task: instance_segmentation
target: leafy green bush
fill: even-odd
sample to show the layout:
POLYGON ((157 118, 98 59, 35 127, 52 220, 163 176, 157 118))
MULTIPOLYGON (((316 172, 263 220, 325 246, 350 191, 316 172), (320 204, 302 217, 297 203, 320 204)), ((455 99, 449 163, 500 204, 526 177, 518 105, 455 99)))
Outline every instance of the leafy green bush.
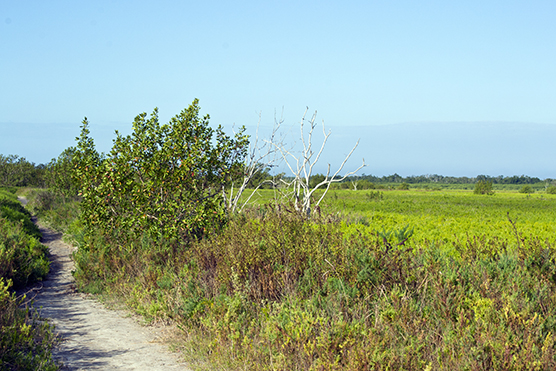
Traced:
POLYGON ((225 208, 221 201, 222 190, 242 168, 248 141, 242 130, 232 138, 226 135, 221 127, 213 130, 209 125, 209 116, 199 117, 200 108, 196 99, 189 107, 171 119, 169 124, 161 125, 158 120, 157 108, 148 119, 145 112, 134 119, 132 135, 124 136, 118 135, 110 152, 104 159, 96 151, 93 140, 89 135, 88 123, 85 118, 73 159, 75 170, 71 175, 80 184, 82 221, 88 234, 104 233, 115 236, 119 231, 123 231, 120 237, 125 239, 127 234, 148 235, 156 239, 161 237, 187 244, 191 241, 200 238, 212 229, 221 227, 226 221, 225 208))
POLYGON ((481 194, 492 195, 494 194, 492 181, 480 180, 476 183, 476 184, 474 188, 474 194, 481 194))
POLYGON ((556 194, 556 186, 552 185, 546 188, 546 193, 551 194, 556 194))
POLYGON ((529 194, 534 193, 534 189, 529 185, 525 185, 520 188, 519 193, 529 194))
POLYGON ((384 193, 380 191, 371 191, 366 194, 366 199, 369 201, 378 201, 383 200, 384 196, 384 193))

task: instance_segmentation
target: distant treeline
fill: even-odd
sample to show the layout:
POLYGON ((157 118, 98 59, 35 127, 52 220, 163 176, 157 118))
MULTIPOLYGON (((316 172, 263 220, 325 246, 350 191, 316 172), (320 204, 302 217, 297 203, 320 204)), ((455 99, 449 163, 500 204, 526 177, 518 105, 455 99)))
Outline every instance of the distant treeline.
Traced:
POLYGON ((49 165, 40 164, 36 165, 17 155, 11 155, 5 156, 0 153, 0 186, 8 186, 21 187, 26 186, 42 188, 47 187, 47 176, 49 165))
POLYGON ((549 178, 542 180, 537 177, 532 177, 524 175, 519 176, 515 175, 506 177, 501 175, 494 177, 486 175, 479 175, 475 177, 462 177, 444 176, 435 174, 431 175, 424 175, 403 177, 395 173, 396 174, 381 177, 370 175, 353 176, 346 179, 349 182, 366 180, 373 183, 406 183, 410 184, 427 183, 458 184, 473 184, 482 181, 492 182, 494 184, 513 184, 517 185, 528 184, 534 184, 545 181, 546 182, 554 182, 554 179, 549 178))

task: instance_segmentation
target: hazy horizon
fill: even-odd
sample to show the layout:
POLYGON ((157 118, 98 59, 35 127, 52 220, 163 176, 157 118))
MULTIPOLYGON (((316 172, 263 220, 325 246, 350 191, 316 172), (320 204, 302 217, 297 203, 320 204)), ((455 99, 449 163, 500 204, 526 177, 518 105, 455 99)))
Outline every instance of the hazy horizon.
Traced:
MULTIPOLYGON (((552 138, 556 138, 556 125, 531 123, 467 122, 432 123, 421 122, 368 126, 324 126, 331 134, 321 159, 314 170, 314 174, 326 172, 327 164, 331 164, 331 172, 335 172, 345 157, 360 138, 359 146, 345 166, 342 174, 356 169, 364 158, 368 166, 356 173, 379 176, 398 174, 405 177, 431 174, 474 177, 478 175, 502 176, 526 175, 543 179, 556 177, 556 173, 549 164, 556 158, 556 146, 552 145, 552 138), (521 143, 520 147, 515 146, 516 141, 521 143)), ((26 134, 25 142, 13 141, 9 133, 0 137, 0 155, 15 154, 37 164, 46 163, 55 158, 66 148, 76 144, 75 139, 80 133, 79 124, 42 125, 38 124, 17 124, 18 128, 26 134), (47 133, 58 137, 57 142, 45 141, 47 133), (65 146, 59 147, 62 142, 65 146)), ((91 134, 99 151, 109 153, 117 129, 123 136, 131 133, 131 124, 101 125, 90 123, 91 134)), ((298 152, 300 148, 299 122, 283 124, 280 131, 284 136, 286 144, 298 152)), ((272 125, 262 123, 259 129, 259 137, 264 140, 272 130, 272 125)), ((322 142, 322 127, 320 123, 314 133, 313 145, 319 147, 322 142)), ((246 126, 247 133, 254 137, 256 132, 256 125, 246 126)), ((232 127, 228 126, 224 128, 228 134, 232 134, 232 127)), ((279 170, 289 172, 283 165, 279 170)), ((0 123, 0 127, 11 125, 0 123)))

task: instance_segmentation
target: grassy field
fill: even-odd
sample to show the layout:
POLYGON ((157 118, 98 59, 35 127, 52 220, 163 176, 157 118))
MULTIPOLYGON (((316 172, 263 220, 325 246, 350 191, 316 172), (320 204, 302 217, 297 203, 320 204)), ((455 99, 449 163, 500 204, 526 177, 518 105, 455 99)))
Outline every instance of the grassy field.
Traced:
MULTIPOLYGON (((517 243, 516 230, 521 238, 536 238, 553 243, 556 239, 556 226, 554 219, 556 208, 556 195, 548 194, 525 194, 514 192, 496 192, 493 196, 475 195, 472 191, 452 190, 437 191, 411 190, 407 191, 393 190, 331 190, 321 204, 322 212, 338 215, 343 221, 343 231, 349 234, 360 233, 368 235, 382 231, 395 231, 407 226, 415 232, 410 241, 414 244, 431 243, 450 243, 458 241, 464 241, 469 237, 479 237, 487 240, 502 239, 512 243, 517 243)), ((271 203, 279 196, 272 190, 260 190, 252 199, 253 204, 264 204, 271 203)), ((321 195, 317 193, 316 200, 321 195)))

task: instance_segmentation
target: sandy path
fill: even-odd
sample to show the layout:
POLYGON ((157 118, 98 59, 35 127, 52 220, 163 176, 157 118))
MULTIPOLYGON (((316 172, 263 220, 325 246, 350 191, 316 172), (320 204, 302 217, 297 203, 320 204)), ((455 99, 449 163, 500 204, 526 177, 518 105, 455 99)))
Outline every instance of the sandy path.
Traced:
POLYGON ((64 363, 63 370, 187 370, 187 365, 179 362, 177 356, 169 352, 161 342, 164 335, 164 328, 142 327, 124 311, 108 310, 101 303, 75 291, 75 286, 71 271, 75 265, 69 256, 73 248, 62 241, 60 234, 39 226, 43 235, 41 242, 48 246, 51 254, 51 270, 34 300, 34 305, 42 316, 50 319, 63 340, 53 353, 54 358, 64 363))

